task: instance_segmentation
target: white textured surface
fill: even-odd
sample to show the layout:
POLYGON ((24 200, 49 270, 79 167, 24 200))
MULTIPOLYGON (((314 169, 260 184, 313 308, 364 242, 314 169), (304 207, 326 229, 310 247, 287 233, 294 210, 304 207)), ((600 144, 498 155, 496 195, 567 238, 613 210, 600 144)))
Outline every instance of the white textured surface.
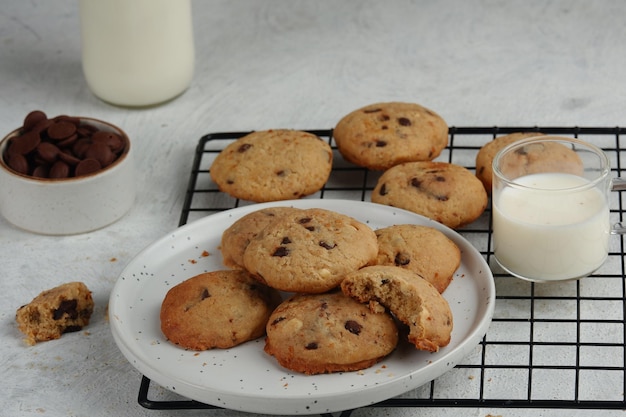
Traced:
MULTIPOLYGON (((87 88, 81 72, 79 26, 76 1, 4 0, 0 13, 0 131, 9 132, 19 125, 26 113, 37 108, 51 114, 84 115, 107 120, 125 129, 134 142, 138 174, 138 196, 134 208, 122 220, 100 231, 72 237, 44 237, 20 231, 0 219, 0 259, 2 263, 0 303, 0 416, 99 416, 238 416, 235 412, 149 411, 136 404, 140 375, 125 360, 113 342, 105 316, 108 295, 120 271, 136 253, 177 225, 197 138, 209 132, 287 127, 294 128, 330 128, 343 114, 370 102, 389 100, 417 101, 439 112, 453 126, 509 125, 626 126, 624 52, 626 2, 619 1, 449 1, 427 2, 391 1, 195 1, 194 16, 197 57, 196 75, 189 91, 174 101, 153 109, 131 110, 112 107, 96 99, 87 88), (88 334, 78 333, 26 348, 14 323, 14 311, 42 290, 70 280, 83 280, 93 291, 97 306, 88 334)), ((422 409, 420 416, 566 416, 591 414, 576 410, 454 409, 422 409)), ((356 410, 355 416, 385 415, 400 416, 415 415, 415 409, 356 410)), ((592 412, 596 416, 623 415, 621 411, 592 412)), ((554 388, 549 380, 544 384, 548 392, 554 388)))

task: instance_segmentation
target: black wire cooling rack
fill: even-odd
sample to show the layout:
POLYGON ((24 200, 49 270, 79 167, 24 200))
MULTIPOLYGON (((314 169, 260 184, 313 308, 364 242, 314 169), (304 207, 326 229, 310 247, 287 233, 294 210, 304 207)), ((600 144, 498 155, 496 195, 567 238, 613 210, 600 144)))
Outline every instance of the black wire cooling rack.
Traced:
MULTIPOLYGON (((452 407, 596 409, 626 409, 626 294, 624 252, 624 237, 612 236, 609 257, 603 267, 591 276, 582 280, 556 284, 533 284, 511 277, 495 266, 491 244, 491 211, 489 207, 477 221, 458 231, 480 251, 492 268, 496 285, 496 308, 489 331, 473 352, 451 371, 413 391, 367 407, 452 407)), ((498 136, 514 132, 531 131, 579 138, 600 146, 610 158, 614 177, 619 177, 625 168, 622 159, 626 154, 621 142, 626 130, 621 127, 550 127, 536 126, 494 127, 451 127, 449 131, 449 145, 437 159, 461 165, 474 171, 476 155, 481 146, 498 136)), ((197 146, 179 225, 222 211, 251 203, 235 199, 219 191, 210 178, 209 171, 213 159, 227 144, 250 132, 211 133, 202 137, 197 146)), ((323 198, 338 198, 368 201, 380 173, 369 171, 346 162, 338 153, 330 130, 306 130, 328 141, 335 153, 333 171, 325 187, 312 197, 323 198)), ((143 375, 137 400, 145 408, 159 410, 188 409, 212 409, 216 407, 180 397, 163 389, 143 375)), ((610 201, 611 220, 615 223, 623 221, 625 209, 622 192, 613 192, 610 201)), ((341 417, 348 417, 354 410, 340 412, 341 417)))

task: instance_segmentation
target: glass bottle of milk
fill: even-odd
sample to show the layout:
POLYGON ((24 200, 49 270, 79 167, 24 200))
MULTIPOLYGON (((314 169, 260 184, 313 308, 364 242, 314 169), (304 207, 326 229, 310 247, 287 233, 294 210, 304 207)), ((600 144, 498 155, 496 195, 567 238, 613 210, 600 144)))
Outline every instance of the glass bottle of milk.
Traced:
POLYGON ((195 58, 190 0, 79 0, 80 8, 83 70, 88 86, 97 97, 112 104, 131 107, 138 107, 156 105, 172 99, 183 93, 191 83, 195 58))

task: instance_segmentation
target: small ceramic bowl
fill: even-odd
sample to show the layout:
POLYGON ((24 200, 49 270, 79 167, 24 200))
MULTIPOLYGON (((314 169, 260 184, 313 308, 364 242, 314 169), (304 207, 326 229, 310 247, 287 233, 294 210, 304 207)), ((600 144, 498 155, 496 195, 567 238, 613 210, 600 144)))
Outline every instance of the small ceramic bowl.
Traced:
POLYGON ((99 130, 118 134, 125 143, 124 150, 113 163, 98 171, 81 176, 58 179, 40 178, 22 174, 11 168, 6 162, 4 156, 11 138, 19 136, 22 128, 14 130, 0 141, 0 213, 13 225, 31 232, 48 235, 67 235, 84 233, 102 228, 120 219, 132 206, 135 198, 134 165, 130 141, 125 132, 110 123, 86 117, 78 117, 81 122, 94 126, 99 130))

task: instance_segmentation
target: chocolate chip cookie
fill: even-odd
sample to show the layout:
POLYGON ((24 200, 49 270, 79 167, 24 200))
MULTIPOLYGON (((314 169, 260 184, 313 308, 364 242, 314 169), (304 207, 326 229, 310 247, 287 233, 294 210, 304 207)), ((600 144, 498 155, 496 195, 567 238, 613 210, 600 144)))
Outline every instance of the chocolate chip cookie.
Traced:
POLYGON ((244 252, 243 262, 246 269, 258 279, 269 286, 284 291, 310 293, 322 293, 337 287, 345 274, 375 261, 378 249, 376 236, 373 230, 366 225, 348 216, 325 209, 313 208, 285 215, 281 220, 269 224, 249 243, 244 252))
POLYGON ((222 191, 236 198, 257 202, 277 201, 300 198, 318 192, 327 181, 332 168, 333 154, 329 144, 311 133, 296 130, 281 129, 254 132, 239 139, 225 147, 214 160, 210 169, 210 176, 222 191))
POLYGON ((224 265, 230 268, 240 269, 244 269, 243 262, 243 254, 251 239, 258 235, 264 228, 272 222, 280 219, 288 213, 299 211, 300 210, 292 207, 271 207, 252 212, 242 217, 236 221, 223 232, 221 240, 220 250, 222 254, 224 265))
POLYGON ((411 162, 395 166, 384 172, 378 181, 371 195, 372 202, 383 204, 408 210, 420 214, 452 228, 458 228, 474 221, 484 212, 488 202, 488 196, 480 180, 467 169, 459 165, 443 162, 411 162))
POLYGON ((200 351, 215 348, 229 348, 264 335, 267 321, 272 311, 282 300, 278 291, 264 286, 243 270, 226 270, 209 272, 195 276, 171 288, 167 293, 162 303, 160 313, 161 330, 168 340, 184 348, 200 351))
POLYGON ((431 110, 415 103, 391 102, 373 104, 363 107, 348 114, 341 119, 336 126, 333 133, 339 152, 347 160, 355 164, 374 170, 384 170, 401 163, 412 161, 430 161, 437 157, 448 144, 448 127, 443 118, 431 110))
POLYGON ((386 312, 373 313, 366 305, 361 304, 338 291, 333 293, 296 295, 281 304, 272 314, 268 321, 265 352, 275 357, 280 365, 289 369, 307 374, 314 374, 360 370, 372 366, 394 350, 398 341, 398 330, 393 318, 386 312))
POLYGON ((452 313, 448 303, 434 286, 412 271, 393 266, 368 266, 358 271, 348 274, 341 284, 343 293, 362 303, 368 303, 373 311, 378 311, 383 307, 389 309, 394 316, 409 327, 408 340, 419 349, 434 352, 449 344, 453 325, 452 313))
POLYGON ((582 176, 584 172, 584 167, 580 155, 574 150, 562 143, 558 143, 558 138, 545 136, 536 140, 532 140, 516 148, 514 152, 510 152, 504 157, 499 159, 499 170, 506 177, 512 180, 522 176, 546 172, 553 172, 564 173, 582 176))
POLYGON ((493 160, 496 154, 505 147, 513 143, 526 138, 543 135, 543 133, 535 132, 517 132, 498 137, 482 146, 476 156, 476 176, 479 178, 488 194, 491 194, 492 188, 492 183, 493 167, 492 169, 493 160))
POLYGON ((432 227, 410 224, 399 224, 376 230, 379 248, 376 264, 396 266, 410 270, 418 274, 429 282, 441 293, 447 288, 460 264, 461 260, 461 252, 457 245, 442 232, 432 227))
POLYGON ((77 331, 88 325, 94 308, 94 304, 91 292, 83 282, 70 282, 42 292, 29 303, 19 308, 16 313, 16 320, 20 331, 26 335, 25 342, 30 345, 43 341, 47 341, 60 338, 64 333, 77 331))

